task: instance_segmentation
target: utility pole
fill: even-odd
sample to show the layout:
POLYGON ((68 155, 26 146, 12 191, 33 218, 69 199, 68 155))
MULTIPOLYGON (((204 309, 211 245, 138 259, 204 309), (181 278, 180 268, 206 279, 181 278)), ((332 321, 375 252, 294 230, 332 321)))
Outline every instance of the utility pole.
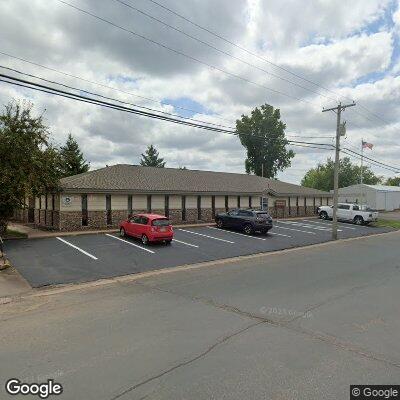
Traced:
POLYGON ((332 111, 336 112, 337 116, 336 135, 335 157, 334 176, 334 188, 333 211, 332 237, 333 240, 337 240, 337 232, 338 226, 337 219, 338 197, 339 175, 340 148, 341 124, 341 112, 345 110, 348 107, 355 106, 354 101, 352 104, 342 105, 340 102, 337 107, 327 109, 323 108, 322 112, 332 111))
POLYGON ((361 162, 360 179, 360 189, 361 193, 360 198, 360 208, 363 204, 363 186, 362 188, 363 182, 363 151, 364 147, 363 144, 364 142, 362 137, 361 142, 361 162))
POLYGON ((363 182, 363 151, 364 147, 363 144, 364 142, 362 138, 361 141, 361 162, 360 179, 360 183, 362 186, 363 182))

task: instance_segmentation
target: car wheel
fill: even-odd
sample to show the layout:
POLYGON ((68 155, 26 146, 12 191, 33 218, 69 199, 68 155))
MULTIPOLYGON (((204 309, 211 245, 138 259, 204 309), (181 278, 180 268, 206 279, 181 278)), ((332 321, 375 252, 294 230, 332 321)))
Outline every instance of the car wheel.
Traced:
POLYGON ((253 228, 251 224, 246 224, 243 229, 244 233, 249 235, 253 233, 253 228))
POLYGON ((360 216, 356 216, 354 219, 354 223, 357 225, 363 225, 364 221, 362 217, 360 216))
POLYGON ((120 235, 121 237, 125 237, 126 235, 124 228, 120 228, 120 235))
POLYGON ((327 212, 323 211, 322 211, 319 216, 321 216, 319 217, 323 220, 328 220, 328 216, 327 212))
POLYGON ((166 245, 170 245, 172 241, 173 240, 166 240, 165 243, 166 245))
POLYGON ((146 245, 150 242, 149 241, 148 237, 144 234, 141 236, 141 240, 144 245, 146 245))
POLYGON ((219 218, 216 222, 217 227, 219 228, 223 228, 223 221, 220 219, 219 218))
POLYGON ((262 230, 261 231, 262 234, 267 234, 269 230, 270 229, 264 229, 262 230))

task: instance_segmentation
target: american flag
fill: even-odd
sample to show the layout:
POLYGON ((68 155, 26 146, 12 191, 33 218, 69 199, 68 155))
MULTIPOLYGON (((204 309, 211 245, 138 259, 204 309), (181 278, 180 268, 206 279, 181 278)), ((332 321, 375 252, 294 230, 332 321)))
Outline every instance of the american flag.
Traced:
POLYGON ((373 146, 373 144, 363 141, 362 142, 362 148, 368 148, 372 150, 373 146))

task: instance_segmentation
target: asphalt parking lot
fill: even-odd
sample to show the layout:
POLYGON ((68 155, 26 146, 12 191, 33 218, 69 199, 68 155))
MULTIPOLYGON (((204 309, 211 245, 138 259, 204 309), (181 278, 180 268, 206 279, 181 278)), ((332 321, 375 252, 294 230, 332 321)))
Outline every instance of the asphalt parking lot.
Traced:
MULTIPOLYGON (((331 222, 310 218, 300 220, 284 221, 274 221, 274 228, 266 235, 259 234, 248 236, 235 231, 221 230, 213 226, 189 228, 176 228, 174 240, 170 246, 161 243, 144 246, 137 240, 129 238, 120 238, 118 234, 93 234, 35 239, 10 240, 6 242, 5 248, 8 258, 32 287, 40 287, 49 285, 84 282, 176 266, 290 248, 331 241, 331 222)), ((345 223, 339 223, 339 238, 349 238, 387 232, 392 229, 366 226, 357 226, 345 223)))

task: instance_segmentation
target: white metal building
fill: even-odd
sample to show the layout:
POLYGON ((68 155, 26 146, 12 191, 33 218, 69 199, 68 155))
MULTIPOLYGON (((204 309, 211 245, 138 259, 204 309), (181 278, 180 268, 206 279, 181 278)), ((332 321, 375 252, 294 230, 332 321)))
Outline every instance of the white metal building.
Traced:
POLYGON ((400 209, 400 186, 371 185, 363 184, 358 184, 339 189, 339 201, 342 202, 365 204, 374 209, 380 210, 391 211, 396 209, 400 209))

